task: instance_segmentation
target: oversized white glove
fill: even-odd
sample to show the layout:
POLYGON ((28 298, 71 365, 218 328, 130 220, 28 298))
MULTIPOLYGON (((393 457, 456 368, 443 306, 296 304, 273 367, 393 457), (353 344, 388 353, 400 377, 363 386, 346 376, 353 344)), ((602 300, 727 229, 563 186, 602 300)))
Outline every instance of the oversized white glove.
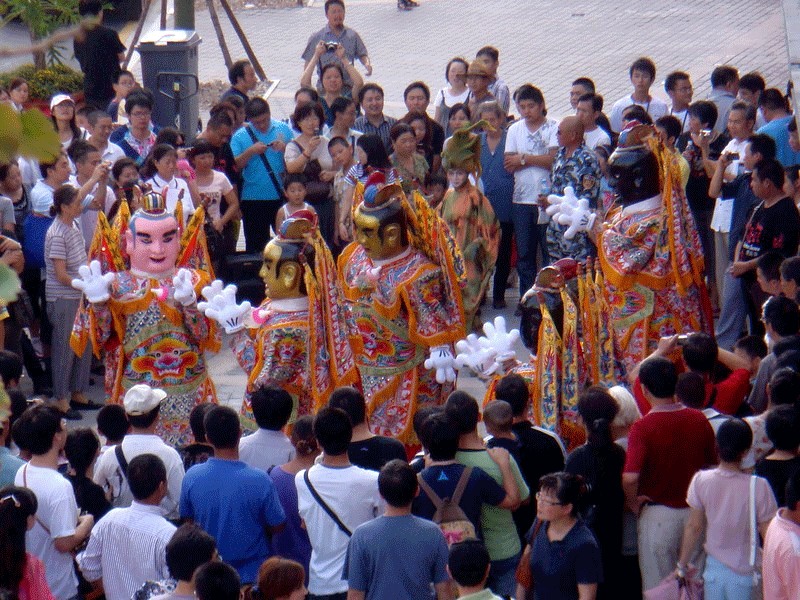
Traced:
POLYGON ((105 302, 111 297, 109 292, 111 283, 115 279, 115 274, 111 272, 103 274, 101 268, 99 261, 94 260, 88 265, 83 265, 79 267, 79 272, 80 278, 73 279, 71 283, 72 287, 83 292, 87 299, 91 303, 100 303, 105 302))
POLYGON ((496 316, 493 323, 489 322, 483 324, 483 329, 486 336, 487 346, 495 351, 497 364, 501 364, 515 357, 517 352, 512 348, 520 337, 520 333, 518 329, 514 329, 507 331, 505 318, 502 316, 496 316))
POLYGON ((181 267, 173 278, 173 298, 183 306, 188 306, 196 301, 197 298, 194 289, 191 272, 187 269, 181 267))
POLYGON ((588 200, 584 198, 578 198, 570 185, 564 189, 564 196, 552 195, 548 196, 549 207, 545 210, 558 224, 568 226, 563 238, 570 240, 574 238, 577 233, 591 231, 597 216, 590 210, 588 200))
POLYGON ((203 288, 202 295, 206 300, 198 303, 198 309, 204 313, 208 318, 212 319, 224 327, 226 333, 231 334, 242 330, 245 326, 245 318, 251 313, 251 305, 248 300, 240 304, 236 304, 236 297, 237 287, 233 284, 223 287, 223 282, 219 280, 214 280, 211 285, 203 288))
POLYGON ((496 352, 485 344, 485 338, 479 338, 476 334, 470 333, 467 338, 456 343, 456 349, 458 353, 455 360, 455 368, 462 368, 467 367, 480 376, 489 377, 493 373, 495 361, 496 352))
POLYGON ((425 368, 435 370, 436 381, 440 384, 447 382, 455 382, 456 378, 456 373, 454 369, 455 360, 449 345, 443 345, 430 348, 429 356, 424 363, 425 368))

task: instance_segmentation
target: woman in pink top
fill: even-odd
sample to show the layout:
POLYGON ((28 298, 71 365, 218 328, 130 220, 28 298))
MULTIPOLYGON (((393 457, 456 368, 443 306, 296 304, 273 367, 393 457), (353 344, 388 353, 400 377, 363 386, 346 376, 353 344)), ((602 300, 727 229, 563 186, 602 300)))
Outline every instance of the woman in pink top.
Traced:
POLYGON ((0 589, 15 591, 19 600, 54 600, 45 578, 44 565, 37 557, 25 552, 25 533, 35 525, 35 516, 38 506, 35 494, 27 488, 8 486, 0 489, 0 589))
POLYGON ((767 481, 743 471, 741 464, 752 443, 752 430, 743 420, 732 418, 720 425, 715 438, 721 463, 717 468, 696 473, 689 486, 687 496, 690 513, 686 523, 676 575, 684 578, 690 560, 695 556, 704 529, 706 534, 705 540, 706 564, 703 574, 705 600, 749 600, 756 581, 753 573, 760 574, 761 560, 757 537, 755 558, 751 560, 750 500, 751 478, 755 481, 754 497, 755 511, 758 532, 763 538, 770 520, 776 515, 777 507, 774 495, 767 481))

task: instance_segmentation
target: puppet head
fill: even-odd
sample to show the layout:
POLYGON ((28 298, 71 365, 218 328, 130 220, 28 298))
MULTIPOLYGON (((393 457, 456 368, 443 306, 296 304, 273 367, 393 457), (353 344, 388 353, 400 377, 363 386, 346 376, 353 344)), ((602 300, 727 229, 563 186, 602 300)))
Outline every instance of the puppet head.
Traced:
POLYGON ((159 192, 151 191, 142 196, 142 207, 131 216, 125 236, 126 253, 130 256, 131 269, 136 272, 157 278, 172 272, 176 264, 180 248, 180 231, 177 219, 166 210, 164 197, 159 192))
POLYGON ((401 254, 409 245, 408 228, 404 205, 404 194, 399 184, 384 185, 383 174, 374 172, 367 181, 362 200, 354 212, 355 240, 363 247, 370 260, 385 260, 401 254))
POLYGON ((645 139, 656 134, 654 128, 644 125, 640 125, 626 131, 620 139, 620 144, 608 160, 609 181, 616 191, 622 205, 629 205, 659 195, 661 191, 660 182, 660 173, 658 159, 645 139))
POLYGON ((305 270, 314 266, 315 252, 310 239, 316 225, 316 217, 309 211, 302 210, 295 213, 283 222, 277 236, 266 245, 263 252, 263 264, 259 274, 264 282, 266 296, 273 300, 303 297, 308 294, 305 282, 305 270))

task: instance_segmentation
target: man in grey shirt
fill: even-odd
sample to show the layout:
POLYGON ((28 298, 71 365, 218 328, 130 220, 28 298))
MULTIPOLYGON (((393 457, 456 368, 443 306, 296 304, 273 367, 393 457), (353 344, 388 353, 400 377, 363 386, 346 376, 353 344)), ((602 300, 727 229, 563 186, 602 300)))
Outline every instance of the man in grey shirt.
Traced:
POLYGON ((733 104, 736 100, 739 86, 739 78, 738 71, 735 67, 728 65, 723 65, 715 68, 712 72, 710 77, 712 90, 707 98, 717 106, 718 115, 714 130, 720 133, 724 133, 727 127, 729 113, 733 104))
MULTIPOLYGON (((301 57, 305 60, 304 69, 313 57, 317 44, 322 41, 329 45, 326 53, 321 56, 318 67, 320 73, 327 64, 342 62, 335 54, 336 44, 344 46, 346 59, 353 65, 356 58, 363 64, 367 76, 372 75, 372 66, 366 47, 358 33, 344 25, 345 9, 344 0, 326 0, 324 7, 327 20, 327 25, 309 37, 306 47, 301 57)), ((343 67, 344 81, 343 93, 348 96, 352 88, 352 81, 347 72, 343 67)), ((317 85, 321 91, 321 80, 317 85)))

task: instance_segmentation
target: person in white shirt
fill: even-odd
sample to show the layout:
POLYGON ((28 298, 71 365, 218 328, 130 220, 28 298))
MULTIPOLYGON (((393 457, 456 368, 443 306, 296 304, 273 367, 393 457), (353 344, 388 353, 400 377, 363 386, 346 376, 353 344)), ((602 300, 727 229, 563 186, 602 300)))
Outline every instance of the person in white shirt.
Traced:
POLYGON ((693 87, 689 75, 681 71, 674 71, 667 76, 664 83, 665 90, 671 101, 671 106, 669 110, 669 114, 679 119, 681 123, 681 132, 687 132, 689 128, 689 121, 688 108, 691 103, 693 95, 693 87))
POLYGON ((609 118, 612 130, 619 133, 622 128, 622 114, 624 109, 632 105, 642 106, 654 121, 667 113, 668 109, 664 101, 650 95, 650 88, 655 79, 656 67, 652 59, 641 57, 633 62, 629 70, 630 79, 634 89, 632 94, 624 96, 613 105, 609 118))
POLYGON ((277 386, 268 385, 256 389, 251 396, 252 407, 254 418, 259 428, 256 432, 242 438, 239 443, 239 458, 249 466, 268 472, 276 465, 282 465, 294 459, 295 455, 294 447, 290 440, 282 430, 288 422, 293 410, 293 399, 289 393, 277 386))
POLYGON ((26 550, 37 557, 45 564, 47 584, 56 600, 70 600, 78 596, 78 582, 73 569, 72 552, 87 539, 95 522, 91 515, 80 516, 71 483, 58 472, 60 454, 66 442, 66 423, 57 407, 46 405, 36 405, 25 411, 14 425, 14 440, 24 441, 25 449, 31 452, 32 456, 29 462, 18 470, 15 477, 15 485, 28 488, 35 493, 38 503, 34 526, 26 533, 26 550))
POLYGON ((76 168, 76 173, 70 177, 69 183, 79 189, 90 181, 95 181, 82 201, 82 212, 78 222, 84 237, 86 250, 90 248, 98 220, 98 212, 103 211, 106 215, 116 200, 114 192, 108 185, 110 170, 110 165, 101 161, 100 151, 88 142, 80 140, 73 143, 69 151, 70 156, 76 168))
POLYGON ((611 139, 607 132, 598 126, 597 119, 602 113, 603 104, 603 100, 602 96, 592 93, 581 95, 576 106, 576 115, 580 121, 584 128, 584 142, 589 149, 593 150, 600 145, 611 147, 611 139))
POLYGON ((95 110, 88 114, 89 131, 90 137, 86 140, 100 151, 102 161, 110 163, 110 167, 119 159, 125 157, 125 152, 116 144, 109 141, 109 137, 113 130, 113 125, 111 117, 105 111, 95 110))
POLYGON ((163 390, 151 388, 144 384, 137 384, 126 392, 123 403, 132 430, 124 437, 122 443, 106 452, 97 459, 93 480, 110 492, 112 505, 116 507, 126 507, 131 505, 133 498, 125 472, 130 461, 137 456, 147 453, 157 455, 166 466, 167 492, 161 501, 162 513, 169 518, 177 518, 181 487, 184 475, 183 463, 177 451, 163 442, 155 433, 158 421, 160 404, 167 395, 163 390))
POLYGON ((189 218, 195 211, 195 206, 199 205, 200 197, 196 184, 191 174, 183 170, 177 171, 177 150, 168 144, 158 144, 152 149, 142 170, 142 176, 146 179, 144 183, 149 185, 156 191, 161 192, 166 189, 166 209, 173 214, 177 205, 182 203, 182 223, 185 228, 189 218))
POLYGON ((514 223, 518 257, 517 264, 521 296, 532 286, 537 272, 537 250, 541 248, 544 264, 549 263, 545 239, 548 219, 545 211, 538 206, 540 196, 549 192, 551 167, 559 145, 557 138, 557 121, 548 117, 544 97, 541 91, 533 85, 526 84, 515 90, 514 99, 518 110, 522 118, 508 128, 504 158, 504 168, 514 174, 515 183, 512 201, 512 219, 514 223))
POLYGON ((349 418, 343 410, 336 408, 324 408, 316 414, 313 426, 314 434, 323 450, 322 461, 307 470, 301 471, 294 477, 298 495, 298 510, 308 533, 312 548, 309 570, 309 597, 325 596, 333 600, 345 600, 349 583, 341 578, 350 536, 358 526, 375 518, 383 512, 384 504, 378 490, 378 473, 353 466, 348 459, 348 450, 352 434, 352 426, 349 418), (324 501, 330 513, 321 505, 324 501))
POLYGON ((103 590, 107 600, 129 600, 145 581, 165 579, 169 576, 166 560, 166 547, 177 528, 161 515, 160 504, 167 492, 167 474, 163 461, 153 454, 142 454, 132 459, 128 465, 127 478, 134 500, 130 507, 113 509, 98 522, 93 531, 86 549, 77 556, 77 563, 85 578, 103 590))

